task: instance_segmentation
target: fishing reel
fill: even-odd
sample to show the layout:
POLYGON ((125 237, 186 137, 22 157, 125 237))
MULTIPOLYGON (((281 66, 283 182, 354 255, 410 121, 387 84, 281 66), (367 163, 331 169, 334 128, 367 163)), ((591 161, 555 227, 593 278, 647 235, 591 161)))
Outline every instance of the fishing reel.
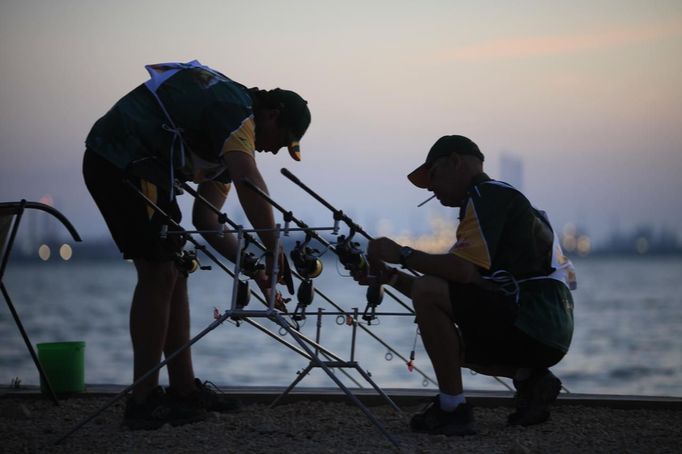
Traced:
MULTIPOLYGON (((360 247, 359 243, 351 241, 355 232, 352 228, 348 237, 340 236, 336 247, 336 251, 339 258, 344 267, 353 273, 363 272, 369 275, 370 271, 369 263, 363 251, 360 247)), ((373 283, 368 286, 366 296, 367 304, 363 313, 362 317, 370 326, 376 318, 376 308, 383 300, 384 292, 383 285, 373 283)))
POLYGON ((361 271, 367 268, 367 260, 358 242, 353 242, 352 239, 354 232, 352 229, 347 238, 343 235, 339 236, 336 248, 336 252, 338 256, 339 260, 346 269, 352 272, 356 272, 361 271))
POLYGON ((323 263, 319 257, 319 251, 308 246, 311 237, 308 233, 304 242, 297 241, 290 254, 292 261, 297 272, 303 279, 297 290, 297 297, 298 303, 292 316, 293 320, 298 321, 306 319, 305 312, 306 307, 312 303, 314 296, 314 287, 312 279, 318 277, 321 273, 323 269, 323 263))
MULTIPOLYGON (((245 250, 248 244, 240 251, 240 267, 242 273, 253 280, 260 271, 265 269, 265 265, 261 263, 259 258, 251 252, 245 250)), ((250 298, 250 288, 248 280, 244 281, 239 279, 238 284, 236 305, 241 309, 248 305, 250 298)))
POLYGON ((265 269, 265 266, 256 255, 251 252, 245 250, 245 248, 241 250, 240 264, 241 272, 245 275, 252 279, 261 271, 265 269))
POLYGON ((311 239, 310 235, 307 235, 305 240, 302 244, 299 240, 290 253, 290 256, 297 272, 305 279, 317 278, 321 273, 323 269, 323 264, 319 257, 319 251, 310 247, 307 245, 311 239))
POLYGON ((197 269, 206 270, 210 270, 213 268, 210 266, 202 266, 198 258, 195 250, 183 250, 176 254, 175 261, 176 266, 183 274, 186 277, 191 273, 195 272, 197 269))
POLYGON ((372 284, 368 286, 366 294, 367 304, 363 313, 362 319, 366 321, 368 325, 371 325, 373 321, 377 319, 376 313, 376 309, 379 304, 383 301, 384 294, 384 290, 382 285, 378 284, 372 284))

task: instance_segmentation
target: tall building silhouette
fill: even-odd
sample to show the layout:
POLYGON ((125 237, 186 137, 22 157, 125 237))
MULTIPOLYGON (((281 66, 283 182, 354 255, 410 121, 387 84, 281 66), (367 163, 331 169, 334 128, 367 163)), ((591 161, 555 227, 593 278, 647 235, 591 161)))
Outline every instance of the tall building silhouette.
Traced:
POLYGON ((500 180, 510 184, 519 190, 523 192, 523 161, 521 157, 510 153, 501 153, 500 160, 500 180))

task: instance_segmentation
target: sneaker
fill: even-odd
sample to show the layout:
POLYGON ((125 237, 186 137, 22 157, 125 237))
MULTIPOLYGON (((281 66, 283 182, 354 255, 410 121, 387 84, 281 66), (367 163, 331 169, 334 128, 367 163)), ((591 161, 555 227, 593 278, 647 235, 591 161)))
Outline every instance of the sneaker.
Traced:
POLYGON ((239 400, 227 397, 215 384, 209 381, 202 381, 195 377, 194 382, 197 390, 186 396, 178 397, 170 387, 168 390, 168 394, 177 401, 186 403, 205 410, 213 412, 225 413, 234 412, 241 408, 241 404, 239 400))
POLYGON ((515 395, 516 405, 516 411, 508 416, 508 425, 514 425, 528 426, 542 423, 548 420, 550 416, 549 408, 550 404, 556 400, 561 388, 561 381, 547 369, 541 369, 531 375, 528 379, 520 381, 514 380, 514 385, 517 390, 515 395))
POLYGON ((476 433, 473 426, 474 420, 472 406, 466 402, 459 405, 451 412, 446 412, 440 408, 439 397, 435 396, 429 404, 420 412, 416 414, 411 418, 410 425, 412 431, 434 434, 443 434, 447 436, 459 435, 457 436, 472 435, 476 433))
POLYGON ((146 398, 145 402, 138 405, 131 396, 126 403, 124 415, 124 423, 130 430, 154 430, 158 429, 167 423, 177 426, 205 420, 207 415, 204 410, 181 404, 172 401, 165 393, 162 387, 159 386, 153 389, 146 398))

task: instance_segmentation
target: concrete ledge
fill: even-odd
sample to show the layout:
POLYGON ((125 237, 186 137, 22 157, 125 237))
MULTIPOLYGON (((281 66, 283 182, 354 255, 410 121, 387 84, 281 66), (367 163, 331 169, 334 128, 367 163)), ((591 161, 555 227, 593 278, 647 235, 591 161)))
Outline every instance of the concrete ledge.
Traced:
MULTIPOLYGON (((614 395, 567 393, 561 393, 555 405, 576 405, 590 407, 602 407, 618 409, 665 409, 682 410, 682 397, 614 395)), ((246 403, 261 403, 266 404, 273 401, 287 388, 274 386, 247 387, 221 386, 220 388, 224 393, 239 399, 246 403)), ((293 389, 282 403, 304 401, 348 401, 348 397, 338 388, 299 387, 293 389)), ((397 388, 387 388, 382 390, 399 406, 419 405, 428 402, 437 392, 431 389, 397 388)), ((465 390, 467 398, 473 405, 481 407, 513 407, 513 394, 508 391, 485 391, 465 390)), ((59 398, 79 398, 115 396, 125 389, 124 385, 88 384, 85 392, 63 396, 59 398)), ((18 397, 35 398, 41 396, 40 387, 32 385, 22 385, 19 389, 0 385, 0 398, 9 397, 18 397)), ((381 405, 386 401, 372 388, 349 388, 366 405, 372 406, 381 405)))

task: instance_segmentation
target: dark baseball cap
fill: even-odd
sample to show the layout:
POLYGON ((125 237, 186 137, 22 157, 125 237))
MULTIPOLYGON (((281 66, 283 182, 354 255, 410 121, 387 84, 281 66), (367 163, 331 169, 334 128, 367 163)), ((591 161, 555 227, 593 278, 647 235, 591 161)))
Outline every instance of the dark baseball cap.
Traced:
POLYGON ((280 111, 280 120, 284 126, 288 128, 290 135, 287 147, 292 158, 297 161, 301 161, 300 154, 300 147, 299 143, 302 137, 308 128, 311 121, 311 114, 306 101, 299 95, 292 91, 276 88, 268 92, 270 99, 276 102, 280 111))
POLYGON ((452 153, 456 153, 462 155, 468 155, 475 156, 484 162, 484 156, 475 143, 466 137, 459 135, 450 135, 439 138, 431 148, 428 154, 425 162, 407 176, 410 181, 415 185, 421 188, 427 188, 429 184, 429 172, 434 162, 440 158, 448 156, 452 153))

